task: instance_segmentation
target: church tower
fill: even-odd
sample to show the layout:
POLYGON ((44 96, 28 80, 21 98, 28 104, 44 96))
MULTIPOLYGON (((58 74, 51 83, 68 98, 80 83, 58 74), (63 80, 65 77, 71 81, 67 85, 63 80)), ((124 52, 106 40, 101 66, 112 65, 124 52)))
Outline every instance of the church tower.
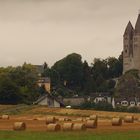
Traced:
POLYGON ((125 30, 123 37, 123 71, 124 73, 130 69, 133 68, 134 64, 133 59, 133 39, 134 29, 130 21, 129 22, 125 30))
POLYGON ((123 73, 124 73, 129 70, 134 69, 136 69, 140 71, 140 13, 139 13, 137 21, 135 26, 135 30, 133 27, 130 21, 129 22, 125 30, 125 32, 123 38, 123 73))
POLYGON ((137 21, 135 27, 134 35, 133 40, 133 45, 134 59, 134 69, 136 69, 140 70, 140 13, 139 13, 137 21))

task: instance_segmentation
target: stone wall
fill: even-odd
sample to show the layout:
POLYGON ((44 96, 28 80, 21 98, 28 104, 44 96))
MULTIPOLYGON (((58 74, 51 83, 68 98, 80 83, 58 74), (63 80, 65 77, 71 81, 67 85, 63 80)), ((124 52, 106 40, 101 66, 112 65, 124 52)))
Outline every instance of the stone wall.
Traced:
POLYGON ((65 105, 76 106, 78 106, 85 102, 85 99, 81 97, 77 98, 73 98, 75 97, 71 98, 64 98, 63 101, 65 105))

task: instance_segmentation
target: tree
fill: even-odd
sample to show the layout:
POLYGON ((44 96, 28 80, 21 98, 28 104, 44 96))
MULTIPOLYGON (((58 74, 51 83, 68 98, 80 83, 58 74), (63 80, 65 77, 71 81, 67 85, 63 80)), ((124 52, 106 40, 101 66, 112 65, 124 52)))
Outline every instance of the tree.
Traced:
POLYGON ((58 73, 59 77, 62 82, 67 81, 67 87, 74 89, 78 89, 77 90, 81 88, 81 84, 83 77, 83 73, 82 69, 83 67, 81 57, 79 54, 74 53, 72 54, 71 54, 60 60, 61 61, 56 62, 52 68, 52 70, 58 73))
POLYGON ((91 92, 95 90, 95 82, 91 74, 91 69, 86 61, 84 61, 83 66, 83 82, 82 83, 83 89, 85 93, 85 94, 89 94, 91 92))
POLYGON ((92 74, 95 80, 96 80, 99 75, 100 75, 105 79, 109 78, 108 77, 108 71, 107 64, 106 60, 96 59, 98 58, 94 59, 94 63, 92 65, 92 74))
POLYGON ((9 104, 16 104, 20 103, 20 102, 22 99, 20 95, 19 93, 18 95, 18 88, 16 84, 16 83, 13 82, 12 79, 9 78, 8 74, 0 74, 0 104, 6 104, 4 103, 9 104))
POLYGON ((44 62, 44 68, 43 66, 44 70, 42 74, 43 77, 51 77, 51 70, 46 62, 44 62))
POLYGON ((119 77, 122 73, 122 65, 119 59, 118 59, 114 57, 109 57, 109 59, 108 57, 106 61, 107 61, 108 70, 108 74, 109 78, 114 78, 119 77))
POLYGON ((37 93, 38 85, 37 87, 37 82, 38 78, 36 68, 30 64, 23 63, 25 64, 23 66, 13 67, 9 67, 2 69, 1 68, 0 74, 1 78, 0 79, 0 103, 11 104, 23 103, 27 103, 29 104, 36 100, 39 95, 37 93))

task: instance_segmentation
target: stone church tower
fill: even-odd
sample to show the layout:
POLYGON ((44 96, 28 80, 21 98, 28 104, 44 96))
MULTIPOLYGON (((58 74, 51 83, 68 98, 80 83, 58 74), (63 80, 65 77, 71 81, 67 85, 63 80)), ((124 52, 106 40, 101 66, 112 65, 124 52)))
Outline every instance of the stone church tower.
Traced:
POLYGON ((130 21, 129 22, 125 30, 123 37, 123 73, 124 73, 129 70, 132 69, 136 69, 140 71, 140 14, 139 12, 138 18, 134 29, 130 21))

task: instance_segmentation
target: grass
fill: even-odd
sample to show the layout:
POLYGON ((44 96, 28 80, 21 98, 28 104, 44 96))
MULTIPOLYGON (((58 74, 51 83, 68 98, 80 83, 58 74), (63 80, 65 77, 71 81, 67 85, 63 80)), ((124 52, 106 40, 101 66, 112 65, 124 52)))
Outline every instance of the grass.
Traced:
POLYGON ((29 105, 20 104, 21 105, 6 106, 8 107, 5 106, 0 108, 0 114, 16 115, 19 115, 25 113, 27 111, 34 109, 36 107, 37 107, 39 106, 29 105))
POLYGON ((102 133, 84 132, 31 132, 27 131, 23 132, 7 131, 0 131, 0 140, 140 140, 140 135, 139 131, 120 132, 112 133, 102 133))

